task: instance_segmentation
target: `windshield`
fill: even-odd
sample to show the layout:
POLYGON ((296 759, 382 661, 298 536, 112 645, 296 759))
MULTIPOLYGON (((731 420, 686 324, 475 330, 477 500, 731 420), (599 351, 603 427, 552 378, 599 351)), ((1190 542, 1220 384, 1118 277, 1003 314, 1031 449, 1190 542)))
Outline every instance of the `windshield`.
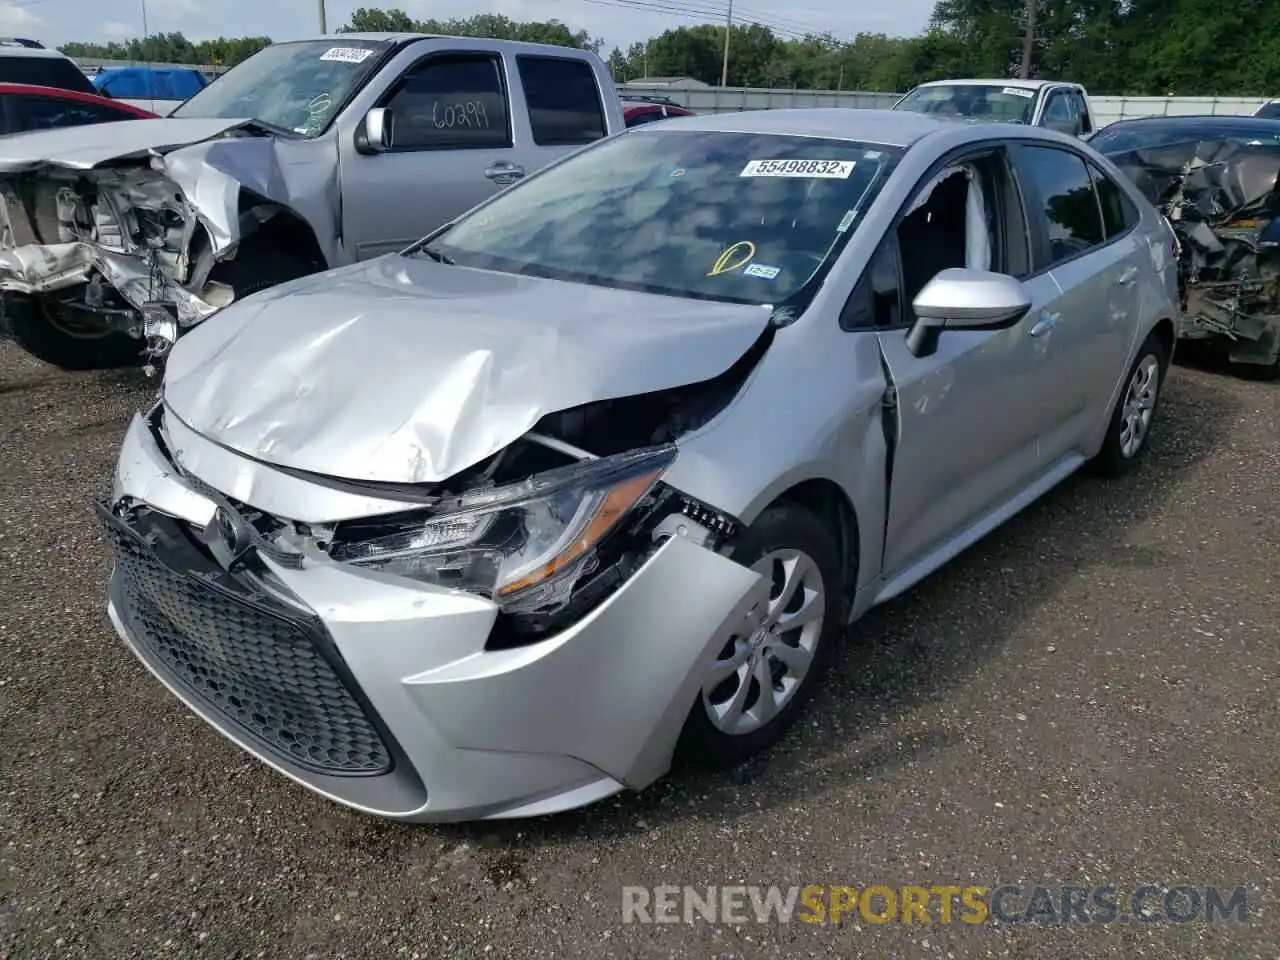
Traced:
POLYGON ((800 290, 825 262, 837 255, 902 154, 902 149, 835 139, 643 128, 604 141, 510 189, 455 224, 427 246, 410 252, 478 268, 694 298, 777 305, 800 290))
POLYGON ((947 117, 956 117, 986 121, 1031 124, 1035 98, 1035 90, 1012 86, 999 86, 983 84, 923 86, 911 91, 894 109, 947 117))
POLYGON ((1130 151, 1205 140, 1228 139, 1256 140, 1265 143, 1280 142, 1280 122, 1250 118, 1228 119, 1209 118, 1209 120, 1174 123, 1159 121, 1150 124, 1139 121, 1132 124, 1119 123, 1103 128, 1089 142, 1090 146, 1107 155, 1130 151))
POLYGON ((373 69, 388 43, 336 39, 272 44, 226 72, 173 111, 172 117, 222 119, 252 118, 309 138, 323 133, 335 115, 373 69))

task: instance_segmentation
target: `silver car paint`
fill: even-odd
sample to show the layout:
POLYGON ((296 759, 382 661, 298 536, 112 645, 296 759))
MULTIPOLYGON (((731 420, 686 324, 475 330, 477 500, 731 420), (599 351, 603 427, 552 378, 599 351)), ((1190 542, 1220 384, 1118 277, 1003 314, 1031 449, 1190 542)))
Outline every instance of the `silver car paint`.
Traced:
POLYGON ((167 406, 187 425, 209 438, 261 461, 349 479, 405 483, 439 482, 499 450, 529 431, 543 415, 591 402, 681 386, 718 376, 745 352, 770 322, 769 308, 688 300, 440 265, 425 258, 390 256, 276 287, 225 311, 217 324, 205 324, 178 342, 170 356, 164 391, 167 406), (359 372, 376 371, 377 390, 359 372))
MULTIPOLYGON (((268 136, 225 136, 253 121, 159 118, 28 133, 12 139, 0 164, 0 175, 61 170, 91 171, 132 158, 137 164, 139 183, 146 187, 169 180, 183 191, 192 226, 198 220, 209 233, 216 259, 231 255, 242 238, 238 207, 242 187, 301 217, 311 229, 329 268, 399 250, 500 190, 508 180, 493 174, 495 163, 512 164, 518 178, 578 149, 574 146, 535 144, 516 61, 521 53, 580 60, 591 66, 599 88, 607 136, 626 129, 610 75, 600 59, 587 51, 491 39, 400 34, 354 34, 355 39, 410 41, 355 96, 322 135, 311 140, 268 136), (368 111, 387 95, 406 70, 433 56, 483 52, 500 58, 507 88, 511 121, 511 146, 491 149, 395 151, 364 156, 355 149, 356 132, 368 111)), ((128 302, 140 309, 151 297, 145 258, 87 242, 0 249, 0 289, 21 293, 43 292, 81 284, 96 267, 128 302)), ((194 326, 221 308, 184 286, 186 277, 167 276, 162 297, 178 304, 180 324, 194 326)))
MULTIPOLYGON (((1176 291, 1159 218, 1120 173, 1073 138, 1035 128, 954 124, 886 111, 815 110, 672 119, 667 128, 792 133, 912 145, 803 316, 781 330, 735 399, 714 420, 684 437, 664 482, 748 523, 782 494, 809 480, 838 489, 859 525, 859 574, 849 619, 912 585, 1065 478, 1102 447, 1108 417, 1140 343, 1157 323, 1175 315, 1176 291), (1089 256, 1024 281, 1034 307, 1020 323, 1004 331, 945 331, 933 355, 919 359, 905 349, 905 331, 841 332, 835 320, 881 238, 932 172, 960 151, 993 140, 1051 143, 1086 155, 1115 178, 1141 213, 1133 233, 1089 256), (1110 291, 1090 301, 1090 256, 1097 274, 1136 265, 1135 292, 1110 291), (892 385, 899 419, 888 486, 883 399, 892 385)), ((275 573, 300 602, 320 614, 371 697, 413 755, 428 790, 426 805, 411 810, 366 804, 350 795, 327 794, 352 806, 403 819, 451 820, 563 809, 651 779, 667 768, 674 734, 692 702, 707 652, 760 593, 760 577, 693 541, 672 539, 602 607, 562 634, 516 651, 481 651, 494 608, 488 601, 328 562, 275 573), (637 729, 614 724, 622 701, 637 729), (562 713, 584 695, 595 711, 562 713)), ((166 427, 177 465, 146 455, 145 426, 134 423, 121 458, 117 489, 143 491, 148 501, 199 519, 205 509, 179 489, 182 472, 269 513, 320 520, 390 512, 404 503, 374 502, 303 480, 230 450, 168 416, 166 427)), ((548 307, 549 287, 516 285, 504 310, 567 331, 577 328, 573 312, 592 291, 567 287, 557 310, 534 314, 525 304, 548 307)), ((583 384, 609 344, 629 350, 635 334, 616 326, 599 332, 590 351, 560 353, 543 389, 562 378, 583 384)), ((251 317, 247 304, 240 323, 231 309, 175 355, 183 372, 217 361, 217 352, 251 317)), ((259 364, 235 378, 231 369, 207 383, 199 402, 223 412, 263 381, 259 364)), ((684 371, 715 368, 747 338, 746 321, 724 323, 696 362, 670 351, 684 371)), ((300 315, 314 309, 313 293, 330 285, 336 294, 352 271, 267 298, 282 323, 292 302, 300 315)), ((343 437, 353 461, 367 454, 369 438, 353 423, 327 437, 328 472, 344 473, 343 437)), ((400 363, 363 381, 374 395, 395 395, 414 366, 400 363)), ((301 338, 286 350, 295 386, 311 374, 308 342, 301 338)), ((288 435, 299 416, 299 436, 319 423, 291 402, 276 428, 288 435)), ((450 368, 432 367, 433 374, 471 386, 465 350, 450 368)), ((325 358, 312 391, 345 389, 325 358)), ((417 411, 438 382, 423 377, 417 401, 405 400, 400 413, 417 411)), ((451 284, 443 267, 415 273, 419 283, 451 284)), ((698 304, 709 323, 725 315, 714 304, 698 304)), ((392 317, 398 304, 388 299, 377 312, 392 317)), ((383 341, 388 356, 400 347, 394 336, 383 341)), ((390 415, 373 432, 385 439, 390 415)))

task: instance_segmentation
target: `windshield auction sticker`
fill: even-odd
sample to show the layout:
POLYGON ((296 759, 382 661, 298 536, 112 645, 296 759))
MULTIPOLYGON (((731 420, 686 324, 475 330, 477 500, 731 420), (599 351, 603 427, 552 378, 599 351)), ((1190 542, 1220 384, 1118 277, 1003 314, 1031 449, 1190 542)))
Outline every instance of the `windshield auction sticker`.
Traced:
POLYGON ((361 63, 372 55, 373 51, 369 49, 357 48, 331 47, 319 58, 323 61, 337 61, 355 63, 361 63))
POLYGON ((740 177, 776 177, 848 179, 855 168, 855 162, 850 160, 751 160, 742 171, 740 177))
POLYGON ((1000 93, 1008 95, 1012 95, 1028 99, 1034 97, 1034 91, 1025 88, 1015 87, 1004 87, 1000 93))

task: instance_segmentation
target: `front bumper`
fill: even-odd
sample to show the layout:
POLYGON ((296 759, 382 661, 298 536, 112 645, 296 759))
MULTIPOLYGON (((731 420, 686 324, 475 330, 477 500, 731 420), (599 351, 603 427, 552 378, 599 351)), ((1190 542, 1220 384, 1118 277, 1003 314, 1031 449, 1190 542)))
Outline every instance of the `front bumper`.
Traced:
POLYGON ((403 820, 450 821, 539 815, 581 806, 626 788, 640 789, 665 773, 684 720, 697 698, 705 666, 768 592, 769 584, 755 573, 686 539, 670 538, 613 595, 579 622, 549 639, 514 649, 486 650, 498 608, 483 598, 327 562, 313 562, 293 570, 262 556, 263 575, 256 578, 222 569, 202 543, 201 522, 214 516, 166 463, 140 417, 127 434, 116 491, 142 492, 155 511, 128 522, 101 510, 117 557, 109 604, 110 617, 123 640, 167 687, 216 729, 272 767, 326 797, 367 813, 403 820))

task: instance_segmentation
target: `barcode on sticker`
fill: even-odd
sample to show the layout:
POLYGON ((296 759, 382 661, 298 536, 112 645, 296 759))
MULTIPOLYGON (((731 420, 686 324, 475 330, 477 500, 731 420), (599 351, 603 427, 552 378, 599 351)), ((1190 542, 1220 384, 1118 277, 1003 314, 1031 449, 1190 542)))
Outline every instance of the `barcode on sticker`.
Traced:
POLYGON ((334 47, 329 49, 319 58, 324 61, 337 61, 355 63, 361 63, 371 55, 374 51, 363 48, 356 48, 334 47))
POLYGON ((855 168, 855 162, 850 160, 751 160, 742 171, 740 177, 786 177, 809 178, 848 179, 855 168))
POLYGON ((744 275, 772 280, 776 278, 780 272, 780 267, 759 264, 750 264, 744 270, 744 275))
POLYGON ((1001 92, 1007 95, 1012 95, 1029 99, 1034 97, 1034 91, 1025 88, 1013 87, 1004 87, 1001 92))

